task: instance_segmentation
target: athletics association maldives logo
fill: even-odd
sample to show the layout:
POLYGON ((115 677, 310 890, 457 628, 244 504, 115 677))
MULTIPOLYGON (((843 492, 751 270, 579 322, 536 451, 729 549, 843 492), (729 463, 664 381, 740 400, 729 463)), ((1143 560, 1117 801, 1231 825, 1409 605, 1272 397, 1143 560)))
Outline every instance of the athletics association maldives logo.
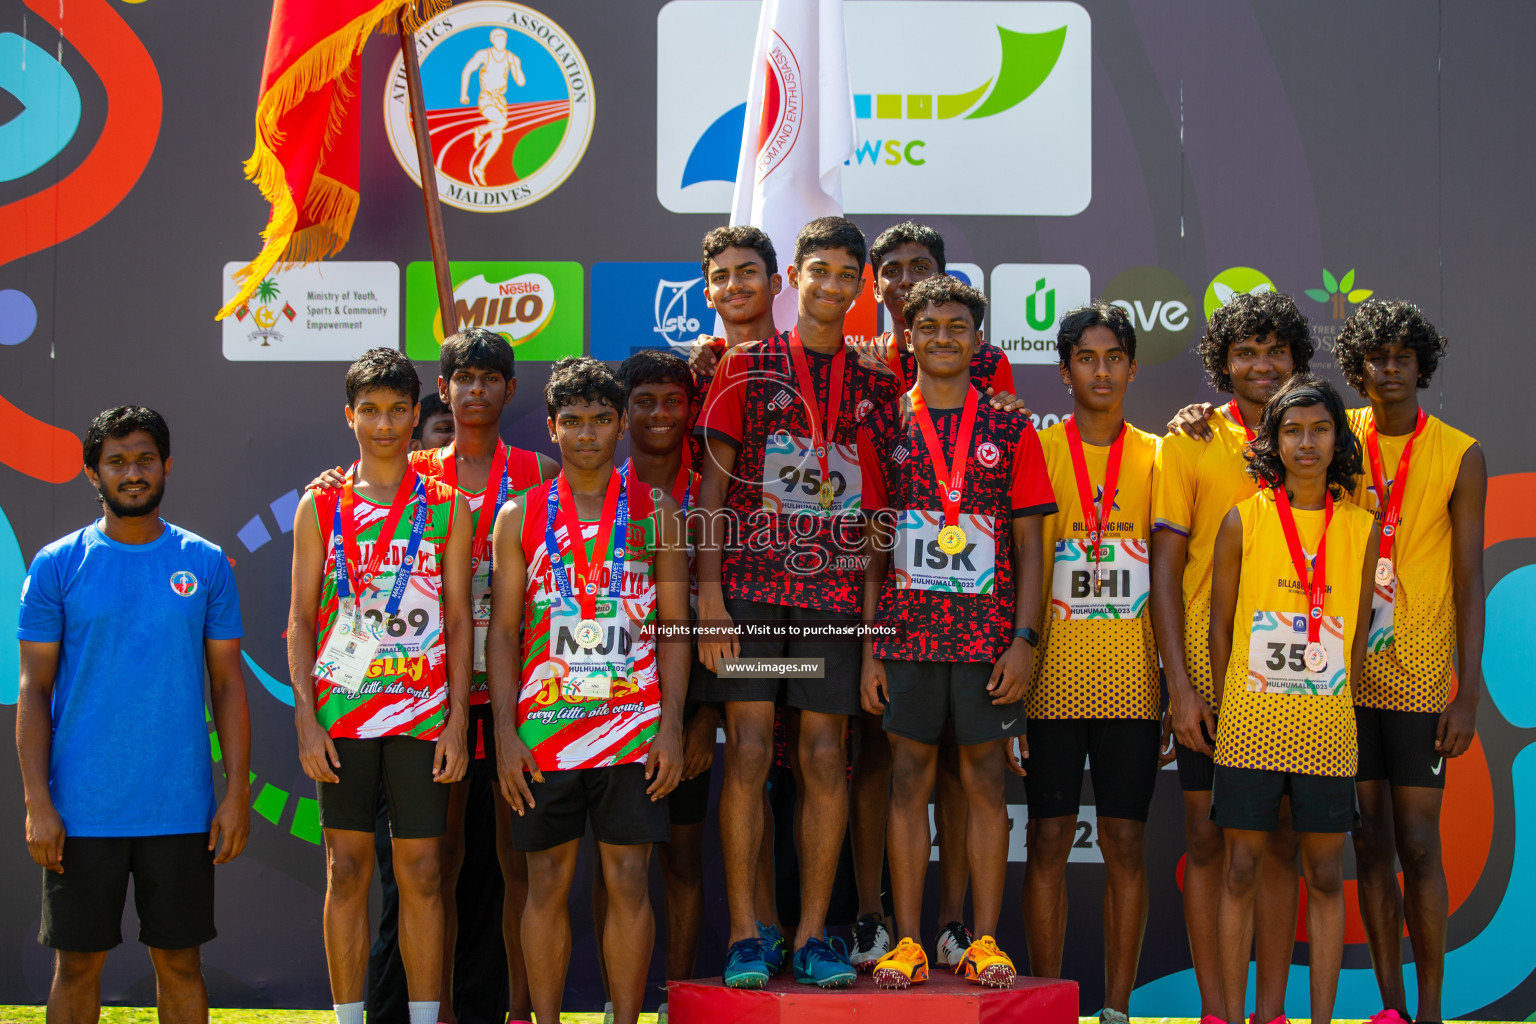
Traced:
POLYGON ((196 576, 190 571, 182 570, 172 574, 169 581, 172 590, 181 597, 188 597, 194 594, 199 586, 196 576))
MULTIPOLYGON (((457 4, 426 24, 417 35, 430 142, 441 200, 464 210, 498 213, 532 204, 558 188, 580 162, 589 142, 594 121, 591 76, 585 58, 567 33, 545 15, 521 4, 489 0, 457 4)), ((386 132, 398 161, 409 176, 420 183, 402 56, 394 58, 384 98, 386 132)))

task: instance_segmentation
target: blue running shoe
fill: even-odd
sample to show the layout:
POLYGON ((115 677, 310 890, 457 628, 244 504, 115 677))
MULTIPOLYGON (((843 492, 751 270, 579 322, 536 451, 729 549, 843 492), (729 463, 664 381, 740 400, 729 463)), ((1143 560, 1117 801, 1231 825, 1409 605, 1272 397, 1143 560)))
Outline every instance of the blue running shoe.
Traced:
POLYGON ((787 956, 787 942, 777 925, 763 925, 759 923, 758 928, 762 957, 770 975, 777 975, 785 968, 787 956))
POLYGON ((813 984, 825 989, 836 989, 850 987, 858 975, 850 963, 845 947, 840 939, 833 938, 834 945, 823 939, 812 939, 793 954, 793 966, 796 982, 803 984, 813 984))
POLYGON ((728 987, 742 989, 759 989, 765 987, 769 978, 769 971, 764 961, 760 940, 755 937, 736 941, 729 947, 722 977, 724 984, 728 987))

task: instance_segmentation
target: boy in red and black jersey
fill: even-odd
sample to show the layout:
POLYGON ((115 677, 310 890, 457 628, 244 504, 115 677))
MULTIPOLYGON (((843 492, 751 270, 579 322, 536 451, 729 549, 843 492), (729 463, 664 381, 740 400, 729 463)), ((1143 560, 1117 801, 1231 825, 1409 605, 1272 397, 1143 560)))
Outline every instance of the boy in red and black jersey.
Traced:
POLYGON ((772 337, 777 333, 773 317, 773 301, 783 288, 776 255, 771 239, 759 228, 746 224, 711 229, 703 238, 701 266, 706 285, 706 305, 719 315, 724 331, 724 337, 700 336, 694 344, 689 360, 695 398, 688 423, 689 447, 693 470, 701 472, 707 444, 696 429, 703 407, 703 398, 708 393, 720 360, 727 351, 745 343, 772 337))
MULTIPOLYGON (((882 362, 862 359, 844 344, 843 319, 862 287, 865 242, 857 227, 841 217, 814 220, 800 232, 788 280, 798 293, 798 321, 793 331, 728 352, 711 387, 700 422, 709 446, 699 500, 705 528, 698 551, 699 617, 703 626, 728 629, 741 620, 820 625, 858 620, 862 577, 862 475, 856 447, 856 427, 870 411, 897 396, 899 383, 882 362)), ((746 637, 718 642, 701 636, 700 658, 715 673, 722 658, 809 657, 824 659, 824 678, 788 680, 784 702, 801 712, 799 749, 805 786, 800 848, 802 907, 794 960, 798 980, 830 987, 852 983, 852 966, 823 940, 824 921, 848 811, 843 740, 848 716, 858 714, 858 645, 833 641, 746 637)), ((767 982, 754 915, 753 893, 762 821, 761 807, 779 679, 719 678, 703 698, 726 703, 727 742, 721 811, 732 946, 725 974, 726 983, 755 988, 767 982)))
POLYGON ((1009 738, 1025 731, 1022 700, 1031 674, 1042 580, 1041 517, 1056 510, 1038 438, 1022 414, 995 411, 973 385, 969 368, 986 299, 954 278, 938 275, 913 288, 904 312, 918 363, 917 384, 907 395, 875 412, 859 431, 870 539, 863 600, 865 617, 877 632, 864 645, 861 697, 866 711, 882 714, 892 750, 894 778, 889 823, 893 899, 900 944, 874 966, 876 983, 904 987, 928 974, 919 931, 923 880, 931 848, 927 804, 936 776, 939 739, 952 721, 970 819, 969 851, 976 939, 962 961, 969 979, 997 985, 1011 980, 1014 967, 994 942, 1006 871, 1009 822, 1003 792, 1009 738))

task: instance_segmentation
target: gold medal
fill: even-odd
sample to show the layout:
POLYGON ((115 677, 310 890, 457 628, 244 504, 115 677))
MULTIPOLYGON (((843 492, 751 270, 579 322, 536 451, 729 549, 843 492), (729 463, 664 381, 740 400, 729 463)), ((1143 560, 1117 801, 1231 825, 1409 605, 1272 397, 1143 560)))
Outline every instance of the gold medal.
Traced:
POLYGON ((967 536, 963 528, 957 525, 949 525, 941 529, 937 535, 937 542, 940 549, 946 554, 953 555, 963 550, 967 543, 967 536))
POLYGON ((1310 641, 1304 651, 1304 661, 1308 671, 1314 673, 1321 672, 1327 668, 1328 660, 1326 650, 1320 641, 1310 641))
POLYGON ((597 647, 602 637, 602 631, 595 619, 588 618, 580 621, 574 632, 574 638, 579 646, 586 651, 592 651, 597 647))
POLYGON ((824 480, 821 485, 819 492, 819 502, 822 508, 829 510, 832 508, 835 498, 835 488, 830 480, 824 480))
POLYGON ((1391 557, 1380 557, 1375 568, 1374 578, 1377 585, 1384 587, 1389 586, 1395 581, 1395 570, 1391 557))

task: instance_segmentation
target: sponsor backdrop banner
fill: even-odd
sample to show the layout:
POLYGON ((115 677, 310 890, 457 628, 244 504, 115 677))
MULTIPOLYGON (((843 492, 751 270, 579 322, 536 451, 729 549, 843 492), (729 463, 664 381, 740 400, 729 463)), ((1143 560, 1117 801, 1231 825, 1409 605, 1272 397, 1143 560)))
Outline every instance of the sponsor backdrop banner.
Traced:
MULTIPOLYGON (((1093 295, 1124 303, 1141 333, 1140 373, 1127 402, 1132 421, 1155 431, 1184 403, 1215 398, 1190 350, 1212 308, 1235 293, 1271 287, 1294 295, 1324 345, 1365 297, 1410 297, 1452 338, 1450 352, 1424 403, 1484 442, 1489 462, 1487 688, 1473 750, 1448 766, 1444 842, 1451 900, 1445 1014, 1521 1020, 1536 1011, 1536 833, 1536 692, 1526 682, 1536 637, 1536 473, 1523 417, 1536 360, 1519 324, 1534 265, 1525 236, 1536 143, 1508 119, 1536 90, 1525 42, 1536 32, 1536 9, 1520 4, 1282 3, 1278 0, 1015 2, 849 0, 846 23, 858 145, 842 179, 847 208, 870 236, 910 214, 944 233, 950 257, 993 299, 987 333, 1014 361, 1016 381, 1044 426, 1070 410, 1050 346, 1063 313, 1093 295)), ((204 952, 214 1002, 242 1006, 328 1006, 320 921, 324 874, 312 787, 297 762, 283 648, 293 512, 300 488, 320 469, 355 457, 342 414, 344 363, 371 345, 402 346, 431 378, 440 335, 397 44, 379 36, 364 52, 361 211, 342 260, 270 274, 245 308, 221 324, 211 315, 232 292, 228 271, 255 253, 267 209, 242 173, 267 28, 267 5, 66 0, 17 0, 0 11, 0 589, 11 601, 36 550, 97 512, 79 467, 78 437, 97 410, 134 401, 164 412, 175 440, 165 516, 223 545, 241 586, 254 737, 252 834, 246 855, 219 871, 219 937, 204 952)), ((679 344, 713 325, 697 267, 699 237, 724 221, 734 183, 757 4, 735 0, 475 2, 437 17, 418 38, 459 317, 504 332, 517 347, 521 388, 502 425, 510 441, 549 451, 540 394, 550 360, 583 351, 614 361, 639 347, 679 344)), ((1149 825, 1150 917, 1133 1013, 1192 1016, 1198 1007, 1180 911, 1182 805, 1174 772, 1162 773, 1149 825)), ((26 857, 16 762, 0 758, 0 872, 0 1002, 39 1002, 49 986, 50 956, 37 945, 40 871, 26 857)), ((1102 1006, 1101 861, 1090 785, 1071 862, 1067 974, 1080 982, 1085 1013, 1102 1006)), ((1351 882, 1339 1015, 1360 1018, 1380 1008, 1351 882)), ((574 897, 569 1009, 600 1008, 584 870, 574 897)), ((1022 961, 1023 790, 1009 781, 1013 836, 1001 942, 1022 961)), ((103 992, 110 1001, 153 1002, 153 979, 143 950, 131 945, 109 958, 103 992)), ((708 906, 698 971, 719 971, 726 920, 717 837, 705 849, 708 906)), ((17 648, 0 642, 0 728, 13 726, 17 648)), ((1307 1017, 1303 925, 1287 1012, 1307 1017)), ((850 317, 849 334, 873 335, 884 319, 869 298, 850 317)), ((1339 380, 1326 351, 1313 364, 1339 380)))

